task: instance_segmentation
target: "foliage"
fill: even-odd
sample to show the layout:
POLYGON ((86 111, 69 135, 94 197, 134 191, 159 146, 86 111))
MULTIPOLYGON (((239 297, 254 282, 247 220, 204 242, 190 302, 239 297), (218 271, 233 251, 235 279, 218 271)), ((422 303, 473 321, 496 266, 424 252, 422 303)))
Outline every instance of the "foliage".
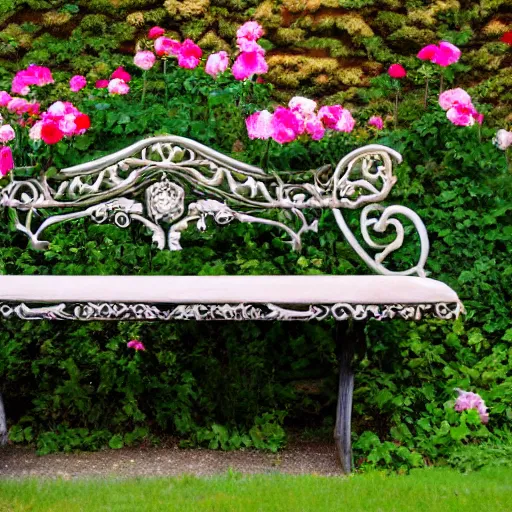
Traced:
MULTIPOLYGON (((457 290, 467 309, 467 317, 452 324, 437 322, 370 322, 366 327, 368 342, 358 361, 354 404, 355 460, 364 467, 411 468, 449 460, 456 466, 461 449, 484 442, 500 448, 511 443, 512 395, 512 326, 510 322, 512 268, 507 250, 512 240, 511 184, 504 155, 490 143, 496 128, 456 128, 433 101, 423 110, 423 101, 415 91, 401 105, 401 129, 376 135, 360 125, 352 134, 331 133, 320 141, 296 141, 285 146, 247 139, 244 118, 256 109, 271 106, 271 85, 251 82, 237 82, 223 74, 215 81, 197 69, 192 71, 170 66, 166 74, 155 67, 150 72, 145 106, 141 101, 143 80, 133 79, 130 97, 110 97, 106 91, 81 91, 72 97, 78 108, 91 116, 92 126, 85 136, 55 145, 48 161, 36 155, 39 166, 61 168, 113 152, 146 135, 166 133, 188 136, 240 159, 281 172, 337 163, 342 155, 368 142, 379 142, 399 150, 405 158, 389 201, 416 209, 429 228, 432 248, 429 271, 457 290), (455 387, 478 390, 491 408, 489 427, 482 427, 472 412, 454 413, 453 403, 455 387)), ((318 324, 106 324, 24 323, 6 320, 0 333, 0 381, 12 425, 11 440, 36 444, 40 454, 58 450, 117 448, 170 434, 179 437, 184 445, 226 449, 253 447, 275 451, 285 443, 285 426, 318 426, 334 413, 337 369, 333 324, 318 324), (127 340, 141 339, 148 350, 137 354, 125 347, 127 340), (297 384, 304 378, 322 383, 314 395, 297 384)), ((80 221, 52 229, 50 250, 40 253, 27 248, 24 236, 14 229, 8 211, 3 210, 0 237, 0 272, 8 274, 130 274, 151 275, 276 274, 354 274, 367 272, 342 239, 329 213, 320 216, 318 234, 309 234, 302 254, 291 253, 279 234, 266 227, 241 224, 201 233, 186 232, 183 252, 160 252, 149 246, 143 226, 131 226, 126 230, 80 221)), ((392 262, 398 267, 414 261, 416 250, 413 239, 392 262)), ((64 93, 57 88, 44 91, 49 102, 64 93)), ((469 457, 459 463, 465 467, 481 463, 469 457)), ((358 223, 356 211, 349 221, 356 230, 358 223)), ((387 101, 384 92, 369 99, 387 101)))

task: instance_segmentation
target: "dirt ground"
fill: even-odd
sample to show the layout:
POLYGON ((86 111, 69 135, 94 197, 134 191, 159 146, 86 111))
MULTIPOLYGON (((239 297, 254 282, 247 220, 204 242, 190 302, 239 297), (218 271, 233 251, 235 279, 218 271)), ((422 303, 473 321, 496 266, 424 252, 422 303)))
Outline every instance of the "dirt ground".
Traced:
POLYGON ((322 443, 296 443, 277 454, 265 453, 252 450, 242 450, 225 452, 202 449, 181 449, 176 446, 161 448, 125 448, 118 450, 108 450, 92 453, 55 454, 38 457, 32 449, 10 445, 0 449, 0 478, 18 477, 42 477, 71 479, 83 477, 95 477, 110 476, 119 477, 176 476, 186 474, 205 476, 222 473, 231 470, 246 474, 279 472, 293 474, 341 475, 342 473, 336 459, 334 444, 322 443))

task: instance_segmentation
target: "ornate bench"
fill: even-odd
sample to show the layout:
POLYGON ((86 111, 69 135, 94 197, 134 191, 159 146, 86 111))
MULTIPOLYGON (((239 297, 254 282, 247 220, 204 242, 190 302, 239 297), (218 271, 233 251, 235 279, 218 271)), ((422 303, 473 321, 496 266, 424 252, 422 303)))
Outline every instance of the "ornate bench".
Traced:
MULTIPOLYGON (((411 210, 402 206, 381 206, 397 179, 392 174, 393 162, 401 162, 401 156, 392 149, 378 145, 365 146, 345 156, 333 171, 329 165, 307 173, 289 173, 286 177, 268 174, 258 168, 232 159, 198 143, 181 137, 163 136, 143 140, 121 151, 97 160, 62 170, 55 176, 13 181, 1 191, 0 206, 12 209, 18 230, 26 234, 33 248, 45 250, 50 244, 42 238, 50 226, 81 218, 88 218, 97 223, 111 222, 123 229, 135 221, 146 225, 158 249, 181 250, 181 233, 194 224, 202 232, 212 224, 223 225, 233 222, 265 224, 283 230, 293 250, 301 250, 303 233, 318 231, 318 222, 314 214, 323 209, 331 209, 343 236, 366 264, 378 275, 368 276, 0 276, 0 318, 68 320, 301 320, 306 321, 333 318, 337 321, 376 319, 420 320, 423 316, 454 320, 463 310, 457 294, 445 284, 426 277, 424 269, 429 249, 427 232, 420 218, 411 210), (405 235, 404 221, 411 222, 420 241, 419 258, 412 268, 392 272, 383 265, 387 257, 402 246, 405 235), (360 216, 361 238, 374 255, 364 248, 351 230, 342 211, 362 208, 360 216), (268 211, 277 209, 289 212, 286 221, 268 218, 268 211), (390 228, 392 240, 382 238, 390 228)), ((351 470, 351 416, 354 375, 352 367, 355 339, 344 339, 341 346, 339 393, 335 432, 336 445, 343 471, 351 470)), ((6 429, 0 395, 0 432, 6 429)))

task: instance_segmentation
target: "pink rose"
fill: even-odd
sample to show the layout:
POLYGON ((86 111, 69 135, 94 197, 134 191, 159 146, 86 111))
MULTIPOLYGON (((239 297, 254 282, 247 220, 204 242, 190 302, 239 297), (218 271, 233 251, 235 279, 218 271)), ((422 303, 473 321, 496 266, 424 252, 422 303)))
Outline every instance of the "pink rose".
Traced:
POLYGON ((488 423, 489 417, 488 411, 484 401, 478 394, 471 392, 467 392, 457 388, 459 395, 455 403, 455 411, 460 412, 467 410, 474 409, 478 411, 482 423, 488 423))
POLYGON ((18 73, 13 79, 11 88, 11 92, 24 96, 30 93, 30 88, 26 83, 23 76, 18 73))
POLYGON ((65 103, 61 101, 57 101, 52 104, 47 110, 47 114, 51 115, 52 116, 63 116, 67 113, 71 112, 67 112, 68 108, 65 103))
POLYGON ((306 117, 314 114, 318 104, 314 101, 305 97, 295 96, 289 102, 288 106, 291 111, 299 113, 302 117, 306 117))
POLYGON ((309 134, 313 140, 318 140, 322 139, 325 133, 325 127, 321 121, 316 115, 312 114, 307 117, 305 121, 305 132, 309 134))
POLYGON ((54 82, 51 72, 48 68, 32 64, 25 70, 20 70, 15 76, 12 83, 12 92, 26 96, 30 91, 29 85, 43 86, 54 82))
POLYGON ((126 72, 122 66, 118 68, 112 73, 111 78, 112 79, 120 79, 126 83, 126 84, 129 83, 131 79, 131 75, 127 72, 126 72))
POLYGON ((65 136, 70 137, 74 135, 77 130, 75 122, 76 115, 75 117, 72 113, 64 116, 58 121, 57 125, 59 129, 65 136))
POLYGON ((393 64, 388 68, 388 73, 391 78, 399 79, 404 78, 407 74, 406 70, 405 69, 402 65, 398 64, 393 64))
POLYGON ((6 107, 8 103, 12 100, 12 97, 5 91, 0 91, 0 107, 6 107))
POLYGON ((142 342, 141 342, 137 340, 132 340, 128 342, 127 345, 128 348, 132 348, 136 351, 145 351, 145 347, 142 342))
POLYGON ((28 104, 26 108, 26 112, 30 115, 34 116, 38 116, 40 111, 40 104, 36 102, 32 102, 28 104))
POLYGON ((245 39, 242 39, 237 42, 240 52, 257 52, 263 55, 265 55, 265 50, 255 41, 253 41, 245 39))
POLYGON ((19 115, 26 113, 30 115, 38 115, 39 113, 40 104, 35 102, 29 102, 23 98, 14 98, 7 104, 7 108, 10 112, 14 112, 19 115))
POLYGON ((327 128, 332 129, 336 131, 347 132, 347 133, 352 131, 355 125, 355 121, 350 113, 347 109, 343 109, 340 105, 334 105, 332 106, 327 106, 321 107, 318 113, 319 118, 327 128))
POLYGON ((205 72, 215 78, 216 78, 218 74, 224 72, 228 68, 229 64, 229 58, 227 52, 222 51, 209 55, 205 68, 205 72))
POLYGON ((304 132, 305 127, 303 121, 291 111, 289 109, 279 106, 276 109, 272 117, 271 124, 272 133, 271 137, 277 142, 281 144, 293 141, 304 132))
POLYGON ((374 127, 378 130, 382 130, 384 125, 382 117, 378 116, 373 116, 369 119, 368 124, 369 126, 373 126, 374 127))
POLYGON ((427 60, 432 61, 438 50, 438 46, 433 44, 431 44, 422 48, 417 55, 417 57, 421 60, 427 60))
POLYGON ((14 162, 13 160, 11 148, 6 146, 0 147, 0 174, 5 177, 14 167, 14 162))
POLYGON ((107 88, 109 83, 109 80, 103 79, 101 80, 97 80, 95 84, 95 88, 100 89, 107 88))
POLYGON ((87 83, 87 81, 85 77, 81 75, 76 75, 71 78, 71 79, 69 83, 71 91, 73 92, 77 92, 86 87, 87 83))
POLYGON ((478 114, 476 110, 471 103, 467 104, 456 104, 448 110, 446 114, 448 119, 455 125, 460 126, 471 126, 475 123, 476 117, 478 114))
POLYGON ((43 124, 43 121, 37 121, 32 127, 29 132, 29 138, 33 140, 41 140, 41 132, 43 124))
POLYGON ((258 52, 242 52, 237 58, 232 67, 232 71, 236 80, 244 80, 250 77, 254 74, 262 74, 268 72, 268 66, 263 55, 258 52))
POLYGON ((464 90, 460 88, 455 88, 443 92, 439 97, 439 104, 443 110, 447 110, 455 104, 471 104, 471 98, 469 94, 464 90))
POLYGON ((27 112, 29 108, 30 103, 25 99, 23 98, 13 98, 7 105, 7 109, 11 112, 15 112, 19 114, 21 114, 27 112))
POLYGON ((108 86, 108 90, 110 94, 116 94, 123 95, 128 94, 129 90, 130 92, 130 87, 126 84, 124 80, 118 78, 114 78, 109 82, 108 86))
POLYGON ((445 41, 439 43, 438 49, 432 58, 432 62, 441 66, 442 67, 446 67, 457 62, 461 55, 461 51, 454 45, 445 41))
POLYGON ((16 135, 14 129, 9 125, 3 125, 1 126, 0 127, 0 142, 5 144, 6 143, 14 139, 16 135))
POLYGON ((255 113, 246 118, 245 122, 246 124, 248 135, 250 139, 261 139, 266 140, 272 136, 272 129, 271 122, 273 117, 271 113, 266 110, 264 110, 255 113))
POLYGON ((162 36, 157 38, 154 43, 154 50, 158 56, 162 56, 177 55, 181 47, 181 43, 177 41, 171 39, 167 37, 162 36))
POLYGON ((156 59, 155 55, 150 51, 138 51, 134 57, 134 64, 138 67, 146 71, 152 68, 155 63, 156 59))
POLYGON ((183 68, 189 69, 193 69, 197 67, 200 61, 202 54, 201 48, 197 45, 190 39, 186 39, 180 46, 179 51, 177 55, 178 61, 178 65, 183 68))
POLYGON ((155 39, 159 37, 164 35, 165 31, 166 30, 158 26, 155 26, 151 28, 148 33, 148 38, 151 39, 155 39))
POLYGON ((30 85, 43 86, 48 84, 55 83, 51 73, 50 69, 46 67, 40 66, 34 64, 30 64, 26 71, 26 75, 30 80, 30 85))
POLYGON ((237 39, 246 39, 250 41, 255 41, 262 37, 264 32, 260 24, 254 21, 248 21, 241 26, 237 31, 237 39))
POLYGON ((512 132, 504 129, 500 129, 496 134, 495 138, 493 139, 493 143, 501 150, 505 151, 512 146, 512 132))

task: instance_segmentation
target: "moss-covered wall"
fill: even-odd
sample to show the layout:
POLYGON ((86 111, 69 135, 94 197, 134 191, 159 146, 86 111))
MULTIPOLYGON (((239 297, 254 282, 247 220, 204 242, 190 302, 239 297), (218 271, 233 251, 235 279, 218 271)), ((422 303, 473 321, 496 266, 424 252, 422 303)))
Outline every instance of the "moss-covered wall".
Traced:
POLYGON ((299 91, 314 97, 335 95, 340 101, 350 101, 361 87, 368 86, 370 78, 383 72, 390 63, 399 61, 411 69, 421 64, 414 56, 423 45, 447 38, 463 49, 462 63, 467 65, 467 71, 456 76, 459 84, 468 86, 478 84, 481 98, 497 103, 512 93, 512 51, 505 45, 498 42, 501 35, 512 28, 512 0, 168 0, 0 0, 0 65, 11 68, 31 62, 61 67, 73 72, 100 76, 120 63, 131 61, 138 37, 143 37, 149 27, 158 24, 196 41, 206 50, 232 48, 237 26, 250 18, 258 20, 266 29, 264 45, 268 50, 269 73, 267 77, 286 96, 299 91))

